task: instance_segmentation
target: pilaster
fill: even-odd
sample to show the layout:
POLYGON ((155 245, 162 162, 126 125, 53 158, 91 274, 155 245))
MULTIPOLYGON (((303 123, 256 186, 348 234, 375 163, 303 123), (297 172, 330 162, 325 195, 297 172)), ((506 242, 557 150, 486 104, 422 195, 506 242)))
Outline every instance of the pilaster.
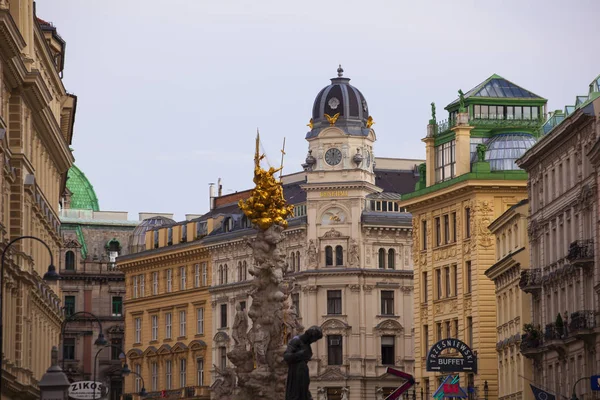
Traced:
POLYGON ((435 182, 435 156, 434 139, 433 135, 430 135, 430 132, 432 132, 433 126, 428 124, 428 136, 422 140, 426 146, 426 187, 432 186, 435 182))
POLYGON ((470 133, 473 127, 468 125, 468 120, 469 114, 465 112, 457 114, 457 124, 452 130, 455 134, 455 151, 456 169, 455 171, 456 177, 470 172, 470 133))

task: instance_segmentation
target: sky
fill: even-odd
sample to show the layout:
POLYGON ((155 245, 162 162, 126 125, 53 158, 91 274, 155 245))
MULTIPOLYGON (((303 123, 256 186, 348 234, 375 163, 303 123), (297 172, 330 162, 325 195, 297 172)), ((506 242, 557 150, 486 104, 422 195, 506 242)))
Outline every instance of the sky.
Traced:
POLYGON ((367 100, 377 136, 374 152, 377 157, 425 158, 424 138, 433 100, 436 104, 438 120, 448 118, 443 108, 457 97, 459 88, 466 92, 495 73, 549 100, 548 110, 562 109, 575 101, 575 96, 587 94, 589 84, 600 72, 600 2, 595 0, 463 1, 346 0, 342 1, 138 0, 37 0, 37 16, 54 24, 67 44, 64 82, 68 91, 79 97, 72 146, 77 165, 93 184, 102 210, 129 211, 129 219, 137 219, 137 212, 174 213, 177 220, 183 220, 186 214, 204 214, 209 208, 209 185, 221 177, 224 194, 252 188, 254 140, 258 127, 269 162, 277 167, 284 136, 286 140, 284 173, 299 172, 308 148, 305 137, 315 95, 335 77, 338 63, 367 100))

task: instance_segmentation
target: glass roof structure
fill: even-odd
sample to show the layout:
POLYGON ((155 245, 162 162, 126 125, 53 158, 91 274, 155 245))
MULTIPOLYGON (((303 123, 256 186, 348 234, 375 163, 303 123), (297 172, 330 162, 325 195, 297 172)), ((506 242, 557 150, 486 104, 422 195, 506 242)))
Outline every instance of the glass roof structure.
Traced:
POLYGON ((514 162, 526 153, 536 142, 536 138, 532 135, 527 133, 513 132, 514 133, 499 134, 494 136, 487 141, 486 161, 489 162, 491 171, 521 170, 514 162))
POLYGON ((144 220, 137 226, 131 235, 129 239, 129 253, 131 254, 146 250, 145 249, 146 243, 146 232, 154 228, 164 225, 174 224, 176 222, 172 219, 161 216, 156 216, 144 220))
MULTIPOLYGON (((473 97, 490 98, 519 99, 543 100, 543 98, 521 87, 498 75, 494 74, 483 82, 464 94, 465 99, 473 97)), ((448 107, 458 103, 460 99, 456 99, 448 105, 448 107)))

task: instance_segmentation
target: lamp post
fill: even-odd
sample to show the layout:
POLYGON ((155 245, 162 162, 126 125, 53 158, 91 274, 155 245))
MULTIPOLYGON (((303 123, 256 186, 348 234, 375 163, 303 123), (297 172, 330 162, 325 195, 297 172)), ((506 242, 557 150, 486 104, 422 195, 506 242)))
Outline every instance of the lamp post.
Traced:
MULTIPOLYGON (((122 367, 121 373, 123 376, 127 376, 131 371, 128 366, 125 355, 123 351, 120 347, 110 344, 109 344, 102 347, 96 352, 94 360, 94 372, 93 374, 94 378, 93 380, 96 384, 96 374, 97 358, 99 354, 103 349, 108 348, 114 348, 121 351, 119 359, 125 359, 125 363, 122 367)), ((94 390, 93 400, 97 399, 96 398, 96 390, 94 390)))
POLYGON ((3 359, 3 315, 2 315, 4 292, 2 285, 4 285, 2 281, 5 263, 5 257, 8 250, 15 242, 25 239, 33 239, 43 244, 48 250, 50 257, 50 264, 47 271, 43 276, 43 280, 48 281, 57 281, 60 277, 56 270, 56 268, 53 263, 53 255, 49 246, 42 240, 34 236, 22 236, 14 239, 8 243, 2 252, 0 268, 0 339, 0 360, 3 359))
POLYGON ((62 361, 62 369, 64 370, 65 359, 64 354, 64 343, 65 329, 67 324, 74 321, 78 319, 77 317, 81 315, 87 315, 95 319, 98 324, 100 328, 100 333, 99 331, 98 337, 94 343, 97 346, 104 346, 108 344, 104 336, 103 331, 102 325, 100 319, 94 314, 90 312, 85 311, 81 311, 73 314, 67 317, 64 321, 61 326, 61 334, 63 354, 62 361))
POLYGON ((131 373, 136 375, 141 379, 142 383, 142 387, 139 393, 140 396, 143 397, 147 395, 147 393, 145 389, 145 385, 143 377, 141 375, 134 371, 130 370, 129 373, 123 373, 124 376, 128 376, 131 373))
POLYGON ((579 379, 573 384, 572 391, 572 396, 571 400, 578 400, 576 393, 576 387, 577 383, 578 383, 583 380, 587 379, 591 379, 591 377, 583 377, 579 379))
POLYGON ((484 383, 484 400, 488 400, 488 396, 489 390, 487 379, 484 383))

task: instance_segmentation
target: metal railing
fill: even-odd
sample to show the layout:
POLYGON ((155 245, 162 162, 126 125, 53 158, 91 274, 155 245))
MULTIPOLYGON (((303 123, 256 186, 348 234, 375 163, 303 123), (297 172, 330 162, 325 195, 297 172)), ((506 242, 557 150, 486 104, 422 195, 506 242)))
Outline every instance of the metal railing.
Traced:
POLYGON ((524 291, 533 290, 531 289, 539 288, 541 284, 542 272, 541 268, 535 268, 531 269, 521 270, 521 277, 519 283, 519 287, 524 291))
POLYGON ((574 262, 588 260, 593 260, 594 256, 594 244, 593 239, 588 239, 586 240, 579 240, 571 243, 567 257, 568 261, 574 262))
POLYGON ((570 315, 569 330, 573 332, 583 329, 592 329, 596 327, 595 310, 581 310, 573 313, 570 315))

